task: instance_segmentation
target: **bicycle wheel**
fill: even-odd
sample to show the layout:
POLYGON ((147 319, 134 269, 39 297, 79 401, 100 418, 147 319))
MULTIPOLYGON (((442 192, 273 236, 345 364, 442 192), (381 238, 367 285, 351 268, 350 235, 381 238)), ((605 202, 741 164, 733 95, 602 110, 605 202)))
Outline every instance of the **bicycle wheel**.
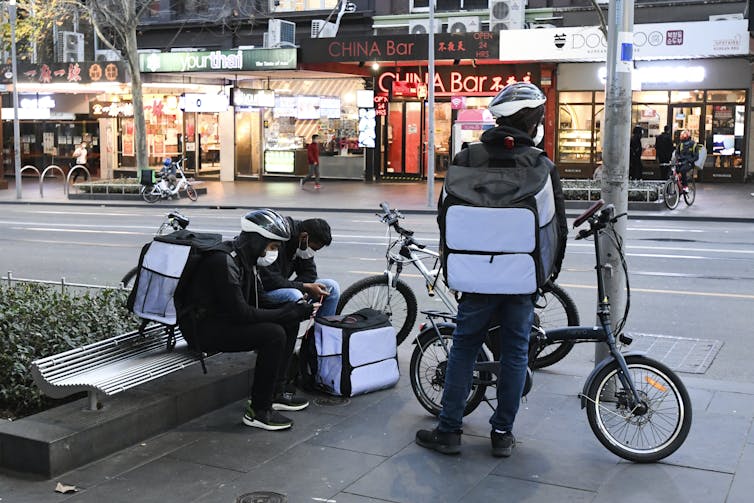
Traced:
POLYGON ((187 184, 186 189, 186 193, 188 197, 191 201, 196 201, 198 198, 198 194, 191 184, 187 184))
POLYGON ((121 281, 124 287, 128 288, 133 286, 132 282, 133 282, 138 271, 138 266, 135 266, 124 275, 121 281))
POLYGON ((398 346, 403 342, 413 327, 417 316, 417 300, 409 285, 401 280, 397 281, 395 288, 388 287, 386 275, 380 275, 364 278, 354 283, 342 292, 336 311, 338 313, 351 313, 363 308, 371 308, 386 313, 397 332, 396 338, 398 346))
MULTIPOLYGON (((435 416, 439 415, 442 406, 441 401, 445 379, 445 372, 447 365, 448 353, 452 344, 452 327, 439 327, 440 336, 433 330, 425 332, 416 343, 410 362, 410 381, 413 392, 424 409, 435 416)), ((464 416, 470 414, 481 402, 485 396, 487 386, 479 383, 479 380, 489 381, 492 377, 486 372, 474 371, 474 378, 464 410, 464 416)), ((480 351, 476 362, 486 362, 491 360, 484 351, 480 351)))
POLYGON ((602 444, 613 453, 625 459, 639 463, 655 462, 675 452, 684 442, 689 432, 692 420, 692 410, 688 392, 679 377, 663 364, 640 355, 630 355, 626 357, 629 374, 628 378, 636 388, 643 402, 634 408, 630 403, 630 391, 625 389, 618 378, 619 368, 618 363, 613 361, 601 370, 594 379, 587 393, 587 417, 592 430, 602 444))
POLYGON ((689 180, 687 185, 688 191, 683 194, 684 200, 689 207, 694 203, 695 199, 696 189, 694 180, 689 180))
POLYGON ((678 206, 679 200, 679 192, 678 187, 674 179, 669 179, 665 184, 663 190, 664 202, 668 209, 674 210, 678 206))
POLYGON ((157 187, 153 185, 149 186, 142 186, 141 191, 143 199, 148 203, 154 203, 159 200, 161 196, 157 187))
MULTIPOLYGON (((535 310, 535 324, 544 329, 580 325, 580 320, 575 303, 565 290, 556 284, 551 284, 538 301, 535 310)), ((569 341, 565 341, 548 345, 537 349, 534 359, 530 361, 529 366, 532 370, 540 369, 554 364, 561 360, 572 350, 574 343, 569 341)))

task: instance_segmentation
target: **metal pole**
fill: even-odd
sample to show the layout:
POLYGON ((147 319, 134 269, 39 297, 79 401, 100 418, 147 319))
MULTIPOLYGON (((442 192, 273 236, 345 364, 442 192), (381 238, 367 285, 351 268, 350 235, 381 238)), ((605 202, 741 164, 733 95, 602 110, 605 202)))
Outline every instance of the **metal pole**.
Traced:
MULTIPOLYGON (((607 204, 613 203, 617 214, 627 211, 628 193, 629 139, 630 135, 632 91, 631 80, 633 65, 632 53, 633 49, 634 0, 610 0, 608 10, 607 83, 606 84, 604 128, 602 132, 603 146, 603 173, 601 185, 602 197, 607 204)), ((606 265, 605 284, 606 294, 610 301, 613 326, 620 320, 626 306, 625 281, 619 256, 606 236, 601 243, 601 258, 606 265)), ((607 347, 602 343, 595 346, 595 365, 608 355, 607 347)), ((626 219, 622 218, 615 225, 616 231, 621 238, 626 232, 626 219)))
POLYGON ((16 24, 16 0, 10 0, 8 5, 11 30, 11 42, 13 101, 14 116, 13 120, 14 138, 15 177, 16 191, 16 198, 21 200, 22 196, 20 142, 20 130, 18 112, 19 108, 18 97, 17 63, 16 50, 16 34, 15 30, 16 24))
POLYGON ((428 139, 427 148, 428 152, 427 161, 427 194, 428 198, 427 203, 428 207, 433 207, 435 204, 434 185, 435 179, 435 142, 434 138, 435 130, 435 116, 434 112, 435 104, 435 88, 434 84, 435 76, 435 39, 434 35, 435 23, 435 0, 429 1, 429 25, 428 56, 428 104, 427 108, 429 117, 427 128, 427 135, 428 139))

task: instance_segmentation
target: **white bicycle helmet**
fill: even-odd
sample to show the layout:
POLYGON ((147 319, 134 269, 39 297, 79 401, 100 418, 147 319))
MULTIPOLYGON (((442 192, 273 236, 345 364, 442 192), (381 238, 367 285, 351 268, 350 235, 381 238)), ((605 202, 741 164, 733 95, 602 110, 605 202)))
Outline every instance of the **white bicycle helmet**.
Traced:
POLYGON ((242 232, 255 233, 273 241, 288 241, 291 236, 291 231, 287 219, 272 209, 264 209, 252 210, 241 218, 241 228, 242 232))
POLYGON ((504 122, 529 132, 541 123, 544 116, 544 105, 546 101, 546 96, 536 85, 526 82, 516 82, 505 87, 494 97, 488 106, 489 111, 499 123, 504 122))

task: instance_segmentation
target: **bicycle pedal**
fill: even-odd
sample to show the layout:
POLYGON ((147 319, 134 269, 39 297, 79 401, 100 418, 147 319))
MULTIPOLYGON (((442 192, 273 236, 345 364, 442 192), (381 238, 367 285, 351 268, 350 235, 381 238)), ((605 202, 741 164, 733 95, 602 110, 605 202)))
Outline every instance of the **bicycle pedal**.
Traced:
POLYGON ((633 338, 630 336, 622 333, 619 337, 619 339, 622 343, 626 345, 630 345, 633 341, 633 338))

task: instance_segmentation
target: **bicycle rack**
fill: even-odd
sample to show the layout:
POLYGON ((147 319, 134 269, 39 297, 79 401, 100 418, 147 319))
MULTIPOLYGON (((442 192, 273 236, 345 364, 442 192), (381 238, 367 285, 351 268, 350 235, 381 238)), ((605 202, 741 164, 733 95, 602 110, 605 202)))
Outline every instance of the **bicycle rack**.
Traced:
MULTIPOLYGON (((31 165, 26 165, 21 168, 19 175, 23 175, 21 174, 26 170, 32 170, 36 172, 37 176, 41 175, 39 171, 35 166, 31 165)), ((20 182, 21 184, 21 191, 23 187, 22 182, 22 177, 20 182)))
MULTIPOLYGON (((39 191, 40 189, 40 197, 44 197, 43 194, 43 184, 44 178, 47 172, 51 170, 59 170, 64 179, 66 175, 62 168, 58 166, 53 164, 44 169, 44 170, 40 176, 39 191)), ((66 195, 67 193, 66 188, 64 184, 63 190, 66 195)))
POLYGON ((77 164, 70 169, 66 177, 64 188, 64 193, 69 195, 70 191, 70 185, 71 175, 77 170, 83 170, 86 175, 86 180, 91 180, 91 175, 88 169, 84 165, 77 164))

